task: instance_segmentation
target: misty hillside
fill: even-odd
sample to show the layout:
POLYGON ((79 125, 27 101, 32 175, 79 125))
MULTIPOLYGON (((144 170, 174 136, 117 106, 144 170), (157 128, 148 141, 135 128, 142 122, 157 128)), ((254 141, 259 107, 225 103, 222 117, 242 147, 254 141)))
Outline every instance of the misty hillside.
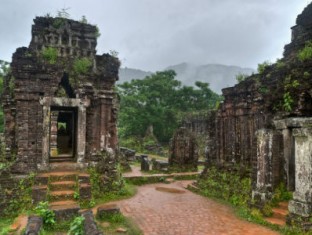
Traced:
POLYGON ((146 77, 147 76, 152 74, 152 72, 148 72, 137 69, 127 68, 127 67, 125 68, 120 68, 119 71, 119 79, 118 83, 122 83, 127 81, 131 81, 133 79, 142 79, 146 77))
POLYGON ((182 81, 182 83, 189 86, 194 85, 195 81, 206 82, 210 84, 210 88, 217 93, 221 94, 221 89, 223 88, 232 86, 237 83, 235 76, 240 73, 250 75, 255 70, 248 68, 243 68, 236 66, 231 66, 216 64, 211 64, 203 65, 199 66, 186 63, 176 65, 167 67, 166 69, 171 69, 176 71, 178 80, 182 81))
MULTIPOLYGON (((165 70, 173 69, 177 74, 177 79, 181 81, 183 85, 194 86, 196 80, 197 81, 206 82, 210 84, 210 88, 217 93, 221 94, 221 89, 227 87, 232 86, 237 83, 235 76, 240 73, 250 75, 255 70, 248 68, 243 68, 236 66, 231 66, 216 64, 199 65, 194 65, 186 63, 181 63, 181 64, 170 66, 164 69, 165 70)), ((141 79, 148 75, 152 73, 136 69, 125 68, 121 68, 119 73, 120 77, 119 82, 120 83, 134 79, 141 79)))

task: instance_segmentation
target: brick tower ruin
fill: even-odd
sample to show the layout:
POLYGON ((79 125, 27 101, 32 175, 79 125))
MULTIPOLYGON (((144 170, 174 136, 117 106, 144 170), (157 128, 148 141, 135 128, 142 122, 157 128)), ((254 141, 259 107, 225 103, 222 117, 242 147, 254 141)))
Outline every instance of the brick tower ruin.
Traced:
POLYGON ((96 164, 100 159, 104 150, 114 154, 117 144, 116 114, 114 84, 118 79, 119 59, 108 54, 97 55, 96 50, 98 31, 96 26, 68 19, 47 17, 35 17, 32 29, 32 37, 29 47, 22 47, 17 49, 13 56, 11 67, 12 71, 5 82, 5 91, 3 99, 3 104, 5 116, 5 131, 6 149, 8 157, 15 161, 11 169, 12 173, 23 174, 40 170, 49 170, 51 162, 68 161, 80 168, 96 164))

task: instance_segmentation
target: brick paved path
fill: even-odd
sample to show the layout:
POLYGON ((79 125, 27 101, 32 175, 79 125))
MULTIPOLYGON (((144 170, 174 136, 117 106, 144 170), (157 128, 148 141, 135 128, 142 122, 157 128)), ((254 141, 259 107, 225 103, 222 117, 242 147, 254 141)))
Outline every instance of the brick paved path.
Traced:
POLYGON ((208 235, 213 234, 220 235, 224 234, 235 235, 241 235, 245 234, 256 235, 264 235, 279 234, 266 228, 238 219, 233 213, 231 208, 190 192, 184 188, 186 181, 178 181, 170 184, 155 184, 145 185, 138 188, 138 192, 136 196, 132 198, 118 202, 117 203, 125 215, 131 217, 139 226, 143 231, 145 235, 208 235), (164 187, 176 189, 174 193, 163 189, 164 187), (161 187, 157 191, 155 187, 161 187))

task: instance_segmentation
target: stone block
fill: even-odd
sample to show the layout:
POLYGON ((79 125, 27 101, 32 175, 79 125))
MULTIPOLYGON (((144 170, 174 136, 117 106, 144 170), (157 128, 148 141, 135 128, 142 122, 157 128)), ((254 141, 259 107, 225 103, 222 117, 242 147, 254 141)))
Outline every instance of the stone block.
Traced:
POLYGON ((92 198, 91 185, 86 183, 84 184, 79 184, 79 191, 80 199, 90 199, 92 198))
POLYGON ((34 186, 32 189, 32 195, 33 203, 36 204, 40 202, 41 201, 46 201, 47 199, 47 191, 48 189, 46 185, 42 185, 44 186, 34 186))
POLYGON ((149 164, 148 156, 144 155, 142 155, 141 158, 141 171, 149 171, 150 169, 150 162, 149 164))
POLYGON ((84 222, 84 234, 93 235, 102 235, 103 233, 97 228, 93 214, 92 210, 85 210, 87 211, 82 211, 81 214, 85 219, 84 222))
POLYGON ((109 218, 113 215, 115 214, 119 214, 120 213, 120 209, 117 205, 113 204, 109 204, 105 205, 98 207, 97 212, 97 218, 102 219, 109 218))
POLYGON ((41 227, 42 227, 43 223, 43 221, 41 217, 37 216, 29 216, 26 228, 24 235, 39 235, 41 227))

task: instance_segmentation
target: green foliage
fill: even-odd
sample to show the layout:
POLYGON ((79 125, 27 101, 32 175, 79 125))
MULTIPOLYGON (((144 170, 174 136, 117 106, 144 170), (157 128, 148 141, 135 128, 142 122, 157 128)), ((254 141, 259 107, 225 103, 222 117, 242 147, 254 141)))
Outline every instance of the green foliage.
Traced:
POLYGON ((258 90, 259 92, 263 94, 267 94, 269 91, 269 89, 265 86, 261 86, 258 90))
POLYGON ((291 95, 290 96, 290 92, 286 92, 285 94, 284 92, 283 99, 283 109, 288 112, 291 112, 292 110, 292 106, 294 102, 294 101, 291 95))
POLYGON ((95 35, 98 39, 101 35, 100 31, 97 25, 96 26, 95 25, 96 29, 95 35))
POLYGON ((312 59, 312 41, 308 41, 303 49, 298 52, 298 59, 302 62, 304 62, 308 60, 312 59))
POLYGON ((52 24, 54 28, 58 29, 62 27, 65 23, 65 19, 63 18, 56 18, 54 19, 52 24))
POLYGON ((84 57, 85 58, 77 59, 75 60, 73 65, 73 69, 74 73, 78 75, 82 74, 86 74, 88 72, 92 65, 92 61, 88 58, 84 57))
POLYGON ((258 66, 257 70, 259 74, 263 74, 264 72, 271 64, 269 61, 266 61, 260 64, 258 64, 258 66))
POLYGON ((77 192, 74 192, 74 198, 75 200, 79 200, 80 196, 79 192, 75 191, 77 192))
POLYGON ((53 229, 53 228, 55 224, 55 215, 53 211, 49 209, 49 207, 48 202, 39 202, 38 206, 35 209, 35 213, 42 217, 43 221, 43 223, 44 229, 50 230, 48 229, 53 229))
POLYGON ((288 201, 292 199, 292 193, 288 191, 284 183, 280 183, 276 189, 275 190, 272 199, 272 204, 273 206, 277 206, 279 202, 286 201, 288 201))
POLYGON ((272 205, 271 207, 270 203, 266 203, 263 207, 262 210, 262 214, 267 217, 269 217, 273 215, 272 205))
POLYGON ((75 218, 71 224, 70 223, 70 228, 68 234, 69 235, 83 235, 84 233, 84 222, 85 218, 82 216, 77 216, 79 217, 75 217, 75 218))
POLYGON ((224 171, 224 172, 219 170, 214 167, 208 169, 205 177, 198 179, 198 187, 200 188, 201 192, 204 196, 211 197, 223 200, 228 202, 235 206, 243 207, 247 207, 247 203, 250 199, 251 191, 251 182, 250 178, 242 177, 239 173, 231 173, 224 171))
POLYGON ((181 86, 181 82, 175 79, 176 73, 170 69, 169 71, 157 72, 141 80, 135 79, 130 82, 126 82, 118 86, 120 98, 120 110, 118 122, 119 126, 120 139, 131 137, 143 138, 148 127, 153 126, 155 137, 161 142, 168 142, 172 135, 175 129, 179 126, 179 122, 186 113, 201 110, 208 110, 214 108, 217 101, 221 100, 220 96, 215 93, 209 88, 209 84, 201 82, 195 82, 196 88, 185 86, 181 86))
POLYGON ((97 220, 101 221, 109 222, 109 227, 105 227, 105 232, 108 234, 115 234, 116 229, 119 228, 124 228, 127 230, 127 234, 136 235, 142 235, 142 233, 140 230, 131 219, 124 216, 120 213, 115 213, 111 214, 107 214, 97 220))
POLYGON ((285 62, 281 61, 282 60, 277 60, 276 64, 276 68, 278 69, 282 69, 283 68, 286 66, 285 62))
MULTIPOLYGON (((10 66, 9 62, 8 62, 1 60, 0 61, 0 97, 2 97, 4 86, 3 88, 5 76, 7 76, 10 71, 10 66)), ((4 130, 4 115, 2 105, 0 105, 0 132, 3 132, 4 130)), ((3 169, 5 165, 4 163, 0 163, 0 171, 2 167, 3 169)), ((1 146, 1 151, 3 147, 4 146, 1 146)), ((4 154, 2 153, 1 153, 2 155, 4 154)), ((1 155, 0 158, 1 160, 1 155)), ((11 77, 12 79, 12 76, 11 77)))
POLYGON ((47 61, 48 61, 49 64, 55 64, 57 60, 58 54, 58 50, 56 48, 48 47, 46 48, 44 48, 41 53, 43 58, 47 61))
POLYGON ((244 81, 245 81, 248 76, 249 75, 243 74, 239 73, 241 74, 237 74, 235 78, 236 78, 237 82, 240 83, 244 81))
MULTIPOLYGON (((12 217, 16 216, 21 212, 23 211, 32 209, 33 205, 32 204, 32 187, 34 184, 35 173, 31 173, 26 177, 22 179, 19 180, 14 184, 14 188, 11 190, 5 190, 8 195, 11 195, 13 191, 12 192, 13 189, 16 196, 17 197, 11 198, 10 198, 8 206, 6 207, 4 212, 6 216, 12 217)), ((13 163, 11 162, 10 161, 6 167, 10 166, 13 163)))
POLYGON ((303 75, 304 78, 309 78, 311 76, 309 72, 305 71, 303 75))
POLYGON ((5 235, 9 234, 10 230, 10 226, 13 222, 13 219, 9 219, 5 218, 4 220, 4 218, 0 218, 0 235, 5 235))

